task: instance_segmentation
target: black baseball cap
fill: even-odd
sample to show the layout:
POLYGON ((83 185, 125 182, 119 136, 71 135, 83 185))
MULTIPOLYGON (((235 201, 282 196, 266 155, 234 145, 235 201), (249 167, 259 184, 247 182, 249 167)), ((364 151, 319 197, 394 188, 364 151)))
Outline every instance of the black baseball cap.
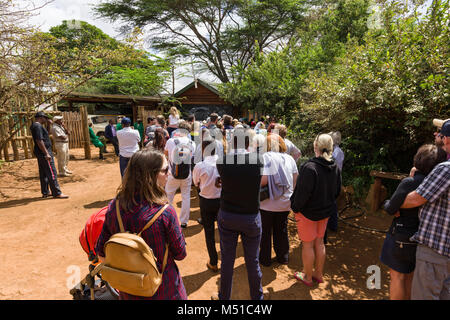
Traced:
POLYGON ((35 118, 45 117, 45 118, 49 119, 49 116, 43 112, 41 111, 40 111, 35 114, 35 118))

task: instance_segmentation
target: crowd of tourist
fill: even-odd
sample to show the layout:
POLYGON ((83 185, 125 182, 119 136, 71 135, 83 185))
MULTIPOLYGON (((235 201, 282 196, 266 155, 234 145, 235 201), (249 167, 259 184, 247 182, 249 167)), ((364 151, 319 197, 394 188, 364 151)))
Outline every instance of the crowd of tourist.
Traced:
MULTIPOLYGON (((181 275, 174 261, 186 258, 186 245, 182 231, 190 221, 191 188, 197 189, 200 206, 200 222, 203 226, 208 257, 204 264, 213 272, 220 272, 220 285, 217 293, 212 293, 212 299, 227 300, 231 298, 236 249, 239 235, 242 241, 251 299, 259 300, 268 298, 268 293, 262 289, 262 266, 270 267, 273 261, 282 264, 289 264, 288 214, 294 213, 299 238, 302 244, 302 269, 292 275, 307 287, 322 283, 326 258, 326 230, 337 231, 338 211, 336 200, 341 191, 344 153, 340 147, 341 137, 340 132, 320 133, 313 141, 314 157, 297 166, 302 153, 287 137, 286 127, 272 119, 263 118, 256 122, 213 113, 204 121, 196 121, 194 114, 182 120, 178 110, 173 106, 167 122, 163 115, 148 118, 145 128, 139 120, 131 128, 131 119, 122 117, 115 127, 111 121, 106 130, 106 139, 112 143, 118 156, 122 182, 116 197, 110 202, 103 230, 96 247, 100 256, 104 255, 103 246, 110 236, 117 232, 116 200, 120 200, 120 212, 126 230, 137 232, 166 203, 170 204, 156 221, 155 226, 143 233, 143 238, 153 250, 160 269, 167 246, 168 261, 160 288, 151 299, 187 299, 181 275), (179 188, 181 195, 181 211, 177 214, 173 204, 175 194, 179 188), (215 243, 215 222, 219 230, 220 260, 215 243), (272 245, 276 256, 272 261, 272 245)), ((450 299, 450 120, 434 120, 436 128, 435 145, 427 144, 419 148, 409 177, 401 182, 392 197, 383 204, 384 210, 394 217, 383 246, 380 260, 389 267, 391 279, 390 288, 390 299, 450 299)), ((47 197, 46 182, 55 197, 64 197, 55 179, 50 179, 54 165, 42 125, 46 116, 38 113, 32 129, 35 140, 40 142, 35 149, 42 174, 41 182, 43 195, 47 197)), ((122 299, 136 299, 143 298, 120 292, 122 299)), ((64 159, 64 147, 58 146, 58 154, 64 159)), ((62 160, 59 171, 69 174, 62 160)), ((65 143, 64 134, 59 134, 58 143, 65 143)), ((56 126, 55 135, 65 131, 56 126)), ((107 142, 94 141, 99 145, 107 142)))

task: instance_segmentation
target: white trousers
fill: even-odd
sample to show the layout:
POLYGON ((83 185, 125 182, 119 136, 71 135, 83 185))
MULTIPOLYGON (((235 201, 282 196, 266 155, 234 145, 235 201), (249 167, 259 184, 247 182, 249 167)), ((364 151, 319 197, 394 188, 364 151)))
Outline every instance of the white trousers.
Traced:
POLYGON ((57 152, 57 156, 58 172, 62 175, 67 174, 67 170, 68 170, 67 166, 69 159, 69 143, 63 143, 57 142, 56 141, 55 146, 57 152))
POLYGON ((190 193, 192 180, 191 175, 187 178, 182 180, 180 179, 176 179, 171 175, 169 175, 165 189, 168 199, 169 203, 173 206, 173 201, 176 192, 179 188, 181 192, 182 202, 181 212, 179 216, 180 224, 187 224, 189 220, 190 214, 190 193))

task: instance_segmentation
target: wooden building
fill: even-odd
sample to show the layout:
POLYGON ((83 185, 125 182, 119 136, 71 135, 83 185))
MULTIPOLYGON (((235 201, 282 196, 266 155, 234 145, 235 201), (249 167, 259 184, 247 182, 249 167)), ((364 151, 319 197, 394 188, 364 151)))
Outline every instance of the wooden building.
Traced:
POLYGON ((197 79, 182 89, 175 93, 175 97, 181 102, 183 111, 189 114, 195 114, 197 120, 205 120, 210 114, 214 112, 220 115, 228 114, 234 116, 239 116, 238 110, 229 103, 221 98, 218 91, 214 86, 199 79, 197 79))
POLYGON ((61 101, 67 103, 66 107, 59 105, 58 109, 62 111, 75 111, 74 104, 90 104, 94 105, 94 110, 93 114, 125 115, 130 117, 134 122, 139 116, 145 121, 147 113, 162 113, 161 104, 161 97, 145 96, 122 95, 112 94, 101 94, 79 93, 73 93, 64 97, 61 101), (115 106, 111 109, 101 108, 106 105, 112 105, 115 106))

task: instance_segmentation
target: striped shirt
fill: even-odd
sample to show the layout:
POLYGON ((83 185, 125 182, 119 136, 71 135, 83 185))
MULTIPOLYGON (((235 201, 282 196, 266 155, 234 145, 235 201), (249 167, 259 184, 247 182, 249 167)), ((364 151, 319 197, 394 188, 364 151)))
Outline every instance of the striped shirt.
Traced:
POLYGON ((420 210, 419 215, 420 223, 418 231, 411 239, 432 249, 438 253, 450 258, 450 160, 447 161, 437 165, 416 190, 417 193, 428 201, 420 210))
MULTIPOLYGON (((152 250, 157 260, 158 269, 161 270, 164 256, 166 243, 168 243, 169 253, 161 284, 154 296, 150 297, 140 297, 121 292, 119 298, 125 300, 135 300, 139 299, 154 300, 186 300, 187 296, 185 288, 177 266, 174 260, 183 260, 186 256, 185 240, 180 228, 176 212, 172 206, 169 206, 154 223, 152 226, 143 232, 142 237, 152 250)), ((157 212, 162 207, 159 205, 150 205, 146 202, 143 202, 141 207, 135 206, 131 211, 127 212, 121 211, 121 216, 125 230, 138 234, 157 212)), ((113 234, 120 232, 116 214, 116 202, 114 198, 109 204, 102 231, 97 241, 95 250, 100 256, 105 257, 104 245, 113 234)))

